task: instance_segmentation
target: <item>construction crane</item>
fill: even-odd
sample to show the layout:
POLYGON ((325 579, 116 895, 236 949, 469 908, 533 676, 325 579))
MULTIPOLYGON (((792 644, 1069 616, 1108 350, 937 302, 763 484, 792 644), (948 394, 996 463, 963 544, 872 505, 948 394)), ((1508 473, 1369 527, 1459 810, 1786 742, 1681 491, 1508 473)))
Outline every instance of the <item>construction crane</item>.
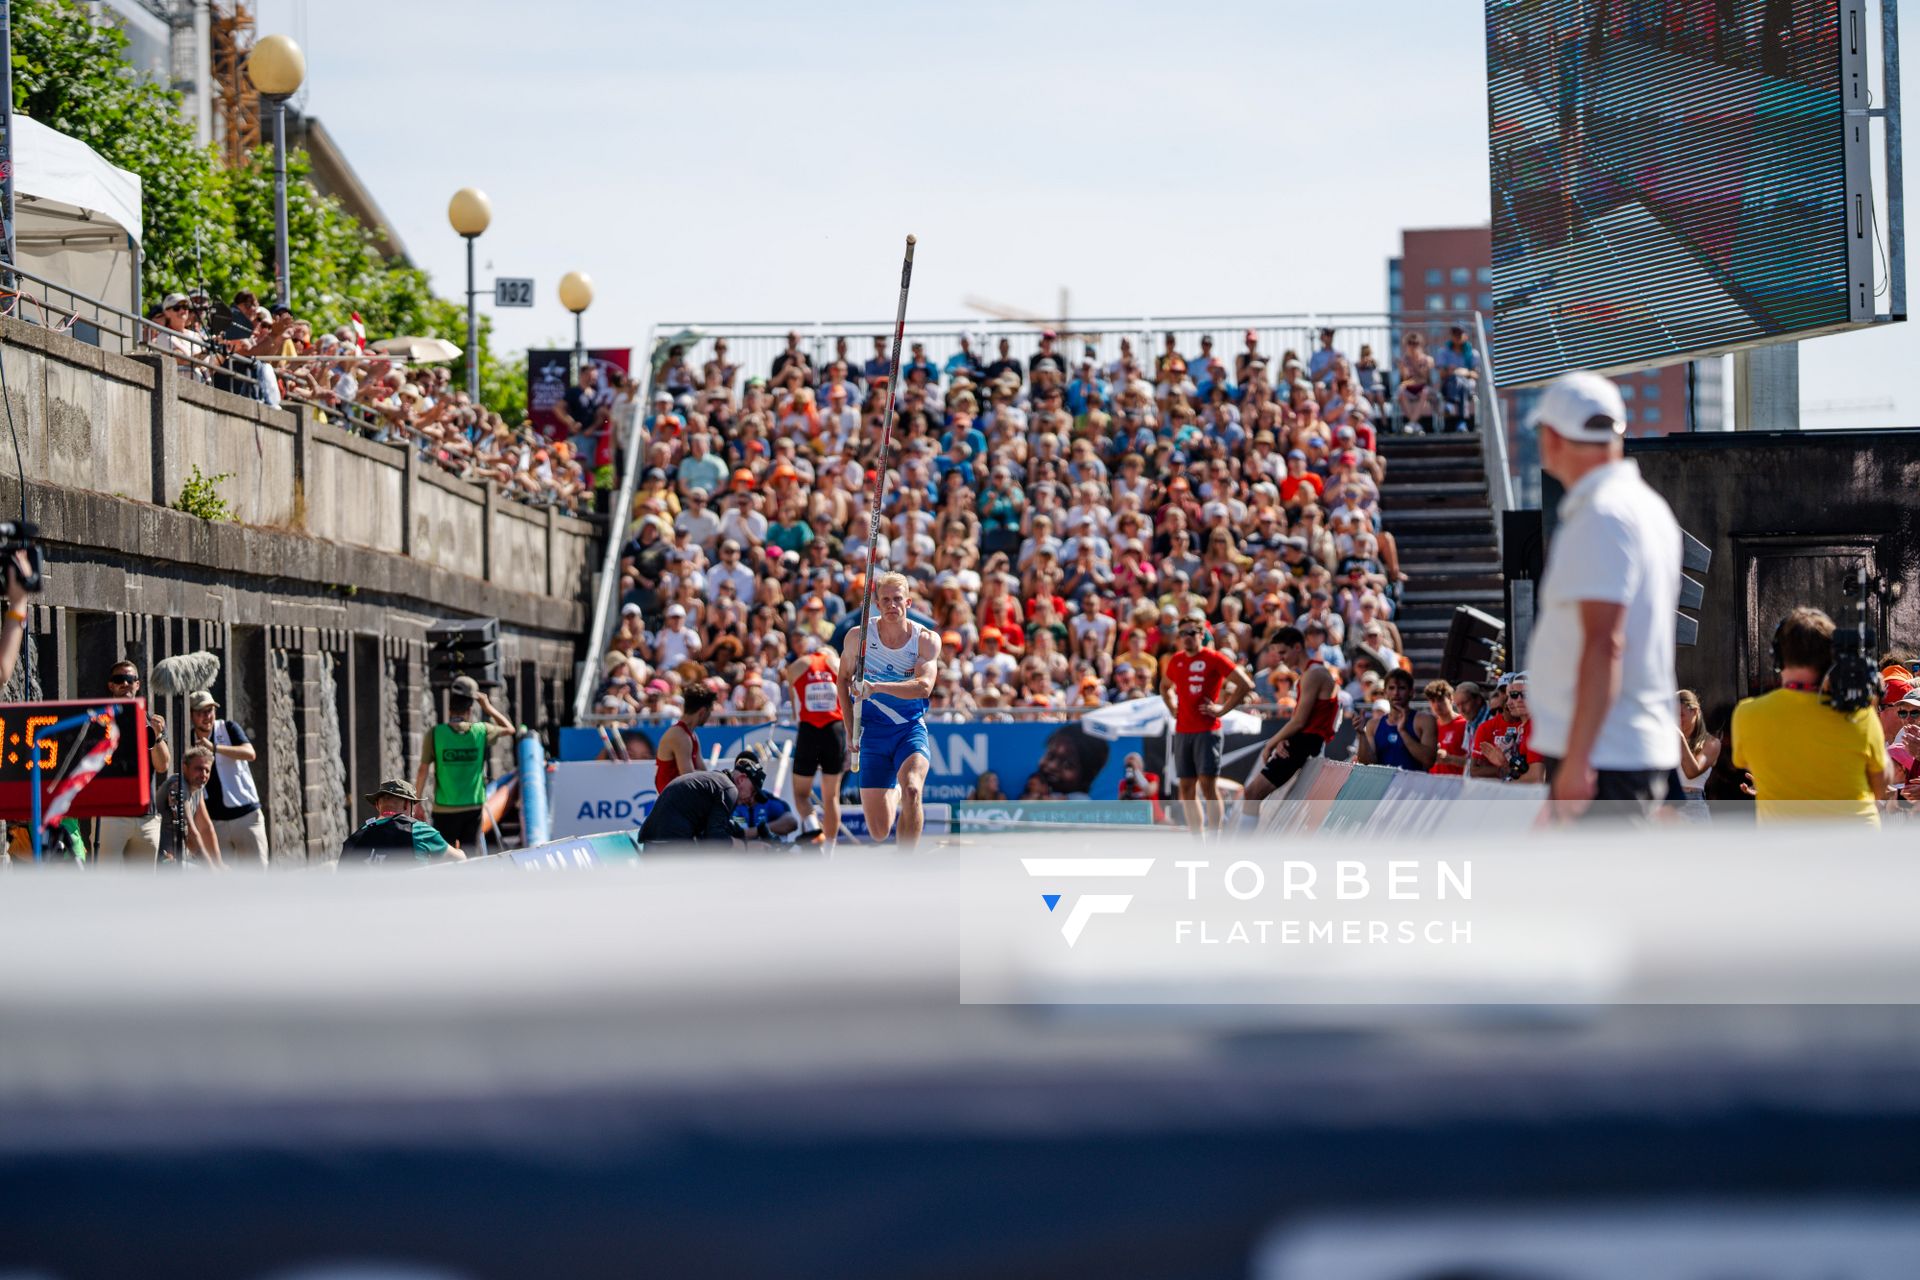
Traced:
POLYGON ((1019 308, 974 295, 967 295, 962 302, 967 308, 998 319, 1022 322, 1053 329, 1063 343, 1075 336, 1098 338, 1098 334, 1074 334, 1069 327, 1069 291, 1064 285, 1059 288, 1057 317, 1047 317, 1019 308))

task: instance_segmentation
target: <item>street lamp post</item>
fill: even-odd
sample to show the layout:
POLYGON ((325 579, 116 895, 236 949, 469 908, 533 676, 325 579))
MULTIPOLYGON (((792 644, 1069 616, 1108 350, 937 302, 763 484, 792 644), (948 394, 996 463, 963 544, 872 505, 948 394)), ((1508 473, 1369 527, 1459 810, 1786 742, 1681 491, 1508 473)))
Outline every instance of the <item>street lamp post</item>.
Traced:
POLYGON ((474 188, 463 188, 452 197, 447 211, 452 228, 466 240, 467 278, 467 381, 470 400, 477 405, 479 401, 479 362, 475 274, 475 239, 489 227, 491 214, 490 202, 484 193, 474 188))
POLYGON ((297 43, 287 36, 269 35, 255 43, 247 57, 247 75, 256 90, 271 103, 275 160, 276 294, 278 305, 290 307, 290 239, 288 221, 285 118, 285 101, 299 89, 304 79, 304 55, 297 43))
POLYGON ((564 275, 559 283, 559 297, 565 307, 575 315, 575 339, 574 362, 576 376, 585 363, 585 356, 582 334, 582 316, 593 300, 593 291, 591 279, 586 273, 575 271, 564 275))

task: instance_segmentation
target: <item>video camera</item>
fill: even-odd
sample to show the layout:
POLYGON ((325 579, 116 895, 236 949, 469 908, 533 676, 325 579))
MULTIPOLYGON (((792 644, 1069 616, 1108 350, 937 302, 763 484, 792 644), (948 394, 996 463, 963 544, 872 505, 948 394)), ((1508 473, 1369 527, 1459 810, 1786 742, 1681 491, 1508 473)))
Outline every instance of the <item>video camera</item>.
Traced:
POLYGON ((43 557, 38 541, 39 531, 36 525, 23 521, 0 521, 0 568, 4 568, 5 578, 9 583, 16 579, 27 593, 38 593, 43 587, 43 557), (15 552, 25 552, 28 568, 24 573, 15 559, 15 552))
POLYGON ((1876 706, 1884 691, 1884 679, 1871 656, 1875 637, 1867 621, 1867 604, 1875 584, 1864 566, 1856 572, 1848 574, 1842 582, 1842 592, 1855 600, 1855 626, 1836 629, 1833 634, 1834 659, 1826 680, 1829 705, 1844 714, 1876 706))

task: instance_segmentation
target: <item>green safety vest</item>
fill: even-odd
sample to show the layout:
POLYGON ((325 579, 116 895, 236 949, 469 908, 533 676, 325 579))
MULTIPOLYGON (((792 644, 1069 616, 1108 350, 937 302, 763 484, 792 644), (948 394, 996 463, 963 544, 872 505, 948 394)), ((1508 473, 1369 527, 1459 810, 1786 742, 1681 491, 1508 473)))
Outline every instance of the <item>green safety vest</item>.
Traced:
POLYGON ((485 761, 488 733, 486 723, 475 721, 462 730, 445 723, 435 726, 432 735, 432 751, 435 771, 434 808, 439 809, 457 809, 478 807, 485 802, 485 761))

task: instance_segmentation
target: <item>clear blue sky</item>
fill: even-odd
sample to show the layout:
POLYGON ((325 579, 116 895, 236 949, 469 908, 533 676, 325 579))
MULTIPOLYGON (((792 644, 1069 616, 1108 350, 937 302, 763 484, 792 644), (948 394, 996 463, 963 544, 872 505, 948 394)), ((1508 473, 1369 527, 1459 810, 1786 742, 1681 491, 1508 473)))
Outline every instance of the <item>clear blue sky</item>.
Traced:
MULTIPOLYGON (((921 3, 703 4, 465 1, 259 0, 258 31, 293 33, 308 49, 307 109, 327 124, 421 265, 449 297, 464 286, 462 244, 446 223, 446 199, 465 184, 487 191, 496 214, 479 252, 490 273, 536 277, 537 307, 495 317, 508 349, 571 336, 571 319, 554 296, 559 276, 578 268, 594 277, 589 342, 637 346, 658 319, 868 319, 892 314, 903 233, 918 234, 913 314, 962 318, 968 294, 1048 313, 1064 285, 1079 316, 1380 309, 1400 227, 1482 224, 1488 217, 1481 5, 1474 0, 1376 0, 1348 9, 1297 0, 1181 4, 986 0, 957 8, 921 3)), ((1810 426, 1920 424, 1920 400, 1904 371, 1920 366, 1920 333, 1906 326, 1803 345, 1803 397, 1810 426)))

